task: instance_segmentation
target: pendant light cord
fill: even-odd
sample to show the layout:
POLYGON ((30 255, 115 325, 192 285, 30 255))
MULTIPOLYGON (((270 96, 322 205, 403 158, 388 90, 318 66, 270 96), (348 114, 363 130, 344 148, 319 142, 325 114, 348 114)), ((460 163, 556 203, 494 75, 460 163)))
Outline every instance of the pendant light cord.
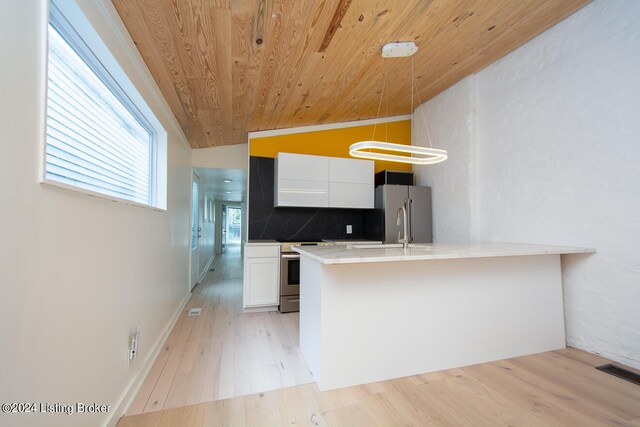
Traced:
MULTIPOLYGON (((430 149, 431 148, 433 148, 432 145, 430 134, 424 113, 423 111, 420 115, 421 115, 427 136, 428 141, 430 149)), ((415 91, 419 101, 418 108, 422 105, 421 100, 419 95, 419 91, 417 87, 417 79, 412 79, 412 105, 413 103, 413 87, 415 84, 415 91)), ((413 75, 413 56, 412 58, 412 77, 413 75)))
POLYGON ((411 59, 411 82, 410 80, 411 88, 411 102, 410 113, 413 114, 414 112, 413 104, 414 94, 414 88, 413 84, 414 80, 414 58, 412 54, 411 59))
MULTIPOLYGON (((429 147, 376 141, 375 136, 380 115, 383 96, 386 98, 385 111, 387 118, 389 113, 387 86, 388 73, 385 73, 375 120, 371 140, 356 142, 349 146, 349 156, 378 161, 376 160, 422 165, 430 165, 445 161, 448 157, 447 151, 433 148, 427 120, 423 110, 421 112, 429 147)), ((414 59, 412 56, 411 61, 410 112, 413 129, 415 115, 414 106, 414 91, 418 98, 418 103, 416 108, 420 108, 422 102, 415 77, 415 70, 414 59)), ((415 43, 409 42, 405 43, 389 43, 382 48, 382 57, 398 57, 407 55, 394 55, 394 49, 408 46, 410 50, 409 55, 417 50, 415 43)), ((388 141, 388 119, 386 123, 385 137, 388 141)), ((434 34, 427 40, 430 41, 434 34)))
POLYGON ((382 90, 380 95, 380 99, 377 111, 376 118, 376 123, 374 123, 373 134, 371 140, 375 140, 375 133, 377 125, 377 120, 379 117, 383 96, 386 86, 387 74, 385 74, 383 82, 382 90))
MULTIPOLYGON (((388 91, 386 91, 385 96, 385 118, 387 118, 389 117, 388 112, 388 91)), ((389 141, 388 136, 388 121, 386 121, 385 124, 385 142, 387 142, 389 141)))

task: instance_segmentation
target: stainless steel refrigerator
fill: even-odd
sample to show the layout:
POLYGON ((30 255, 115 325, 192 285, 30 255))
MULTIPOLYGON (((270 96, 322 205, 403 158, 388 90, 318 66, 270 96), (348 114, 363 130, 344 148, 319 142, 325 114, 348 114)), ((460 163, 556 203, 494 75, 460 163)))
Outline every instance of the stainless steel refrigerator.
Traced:
POLYGON ((431 188, 423 186, 410 186, 385 184, 375 188, 375 196, 374 209, 366 212, 366 235, 367 239, 382 241, 386 243, 397 243, 399 234, 403 231, 402 219, 398 220, 398 210, 407 202, 408 231, 409 243, 429 243, 433 242, 432 229, 431 188))

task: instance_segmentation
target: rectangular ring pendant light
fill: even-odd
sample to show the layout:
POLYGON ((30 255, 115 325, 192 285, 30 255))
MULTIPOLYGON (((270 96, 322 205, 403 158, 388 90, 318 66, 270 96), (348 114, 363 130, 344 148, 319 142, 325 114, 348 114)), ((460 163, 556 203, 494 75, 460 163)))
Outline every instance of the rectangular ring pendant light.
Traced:
MULTIPOLYGON (((349 151, 350 156, 355 157, 374 160, 380 160, 403 163, 422 165, 427 165, 439 163, 444 161, 449 157, 446 150, 423 147, 370 140, 366 141, 357 142, 351 145, 349 151)), ((398 42, 385 45, 382 50, 382 58, 393 58, 412 56, 418 49, 415 42, 398 42)), ((414 68, 412 59, 411 68, 411 111, 413 114, 413 90, 415 86, 414 79, 414 68)), ((378 120, 383 97, 385 90, 387 77, 385 75, 380 96, 380 100, 376 117, 378 120)), ((374 126, 372 138, 374 138, 376 126, 374 126)), ((427 132, 430 146, 430 139, 427 132)))
POLYGON ((382 160, 405 163, 423 165, 434 164, 447 160, 447 151, 437 149, 384 142, 376 141, 362 141, 350 145, 349 154, 354 157, 376 160, 382 160), (399 153, 405 153, 410 154, 410 156, 370 151, 364 151, 372 149, 399 153))

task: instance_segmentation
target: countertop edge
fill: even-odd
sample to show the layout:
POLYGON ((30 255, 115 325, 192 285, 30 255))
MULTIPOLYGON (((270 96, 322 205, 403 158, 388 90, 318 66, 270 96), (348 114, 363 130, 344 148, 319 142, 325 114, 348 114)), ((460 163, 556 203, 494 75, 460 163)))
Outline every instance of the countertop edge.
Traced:
MULTIPOLYGON (((486 242, 487 250, 478 252, 478 247, 473 251, 466 252, 462 251, 455 253, 424 253, 422 249, 409 249, 410 253, 404 253, 403 248, 383 249, 386 254, 375 254, 370 251, 380 249, 367 249, 363 256, 360 251, 352 256, 332 256, 328 254, 324 256, 312 253, 308 248, 295 247, 293 250, 322 264, 328 265, 391 262, 458 259, 503 257, 516 256, 561 255, 596 253, 596 248, 573 247, 531 244, 523 244, 492 242, 486 242), (490 247, 503 244, 511 247, 500 250, 490 247)), ((345 247, 339 252, 344 253, 352 250, 345 247)), ((483 242, 477 242, 476 246, 481 246, 483 242)))
POLYGON ((264 241, 248 241, 244 242, 244 245, 249 246, 280 246, 280 243, 274 240, 272 241, 266 240, 264 241))

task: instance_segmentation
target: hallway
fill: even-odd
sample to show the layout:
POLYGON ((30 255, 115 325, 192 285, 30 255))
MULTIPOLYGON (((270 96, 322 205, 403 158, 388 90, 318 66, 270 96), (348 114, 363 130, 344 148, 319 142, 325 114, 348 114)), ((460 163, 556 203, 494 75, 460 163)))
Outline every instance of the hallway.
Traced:
POLYGON ((213 264, 213 271, 209 271, 202 282, 196 286, 190 299, 127 413, 133 415, 223 399, 313 382, 312 377, 298 347, 298 313, 281 314, 277 312, 242 314, 242 257, 239 244, 227 244, 224 254, 217 256, 213 264), (198 316, 187 316, 189 309, 202 307, 202 313, 198 316))

